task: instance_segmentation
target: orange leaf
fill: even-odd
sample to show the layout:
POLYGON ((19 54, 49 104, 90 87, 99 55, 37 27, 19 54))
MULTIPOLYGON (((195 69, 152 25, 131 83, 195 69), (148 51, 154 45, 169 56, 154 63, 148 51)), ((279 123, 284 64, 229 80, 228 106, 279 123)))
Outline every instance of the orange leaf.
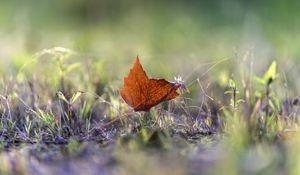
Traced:
POLYGON ((155 79, 149 78, 143 69, 142 65, 140 63, 138 55, 136 60, 127 77, 124 78, 124 87, 120 89, 120 94, 126 103, 130 106, 136 111, 148 111, 154 106, 164 101, 167 101, 175 98, 179 95, 177 89, 182 85, 179 83, 173 83, 169 82, 164 79, 155 79))

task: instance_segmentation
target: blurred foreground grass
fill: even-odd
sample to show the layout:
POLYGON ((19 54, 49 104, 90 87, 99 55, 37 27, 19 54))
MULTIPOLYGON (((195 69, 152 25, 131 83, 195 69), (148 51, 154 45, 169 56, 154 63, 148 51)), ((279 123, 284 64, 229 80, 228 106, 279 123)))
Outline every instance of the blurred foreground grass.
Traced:
POLYGON ((279 0, 267 1, 193 1, 186 3, 179 1, 96 1, 92 0, 60 1, 5 1, 0 2, 0 113, 0 174, 254 174, 299 174, 299 114, 298 81, 300 45, 298 1, 283 2, 279 0), (148 74, 155 77, 164 77, 170 80, 175 76, 181 75, 192 92, 172 101, 155 107, 148 113, 132 113, 128 107, 120 98, 118 90, 137 53, 141 56, 141 61, 148 74), (101 125, 118 117, 123 117, 121 121, 115 123, 106 128, 100 128, 101 125))

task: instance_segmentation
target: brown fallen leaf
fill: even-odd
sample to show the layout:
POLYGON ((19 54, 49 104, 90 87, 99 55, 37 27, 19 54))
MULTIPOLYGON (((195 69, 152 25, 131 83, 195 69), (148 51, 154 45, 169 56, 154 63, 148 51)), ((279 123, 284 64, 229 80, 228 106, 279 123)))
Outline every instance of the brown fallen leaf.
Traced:
POLYGON ((130 106, 136 111, 148 111, 154 106, 164 101, 167 101, 176 98, 179 94, 176 90, 184 85, 177 82, 173 83, 168 81, 164 79, 157 79, 149 78, 143 69, 142 65, 140 63, 139 57, 137 56, 136 60, 132 68, 131 68, 128 76, 124 78, 124 87, 120 89, 120 94, 126 103, 130 106))

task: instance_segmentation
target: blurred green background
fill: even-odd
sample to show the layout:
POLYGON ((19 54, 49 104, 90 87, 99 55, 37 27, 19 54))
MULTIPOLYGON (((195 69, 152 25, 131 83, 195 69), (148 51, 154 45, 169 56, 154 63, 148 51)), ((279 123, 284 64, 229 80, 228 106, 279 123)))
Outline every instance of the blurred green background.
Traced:
POLYGON ((300 1, 294 0, 287 1, 277 0, 268 0, 264 1, 256 0, 249 1, 235 0, 223 0, 165 1, 155 0, 151 1, 131 0, 39 0, 1 0, 0 5, 0 50, 1 70, 2 74, 18 72, 21 66, 27 63, 31 56, 45 48, 60 47, 69 48, 81 54, 80 59, 84 62, 104 62, 103 71, 108 78, 119 82, 127 72, 136 55, 139 54, 145 68, 150 75, 172 79, 176 75, 181 75, 188 83, 199 77, 208 70, 207 63, 214 63, 223 59, 232 59, 219 65, 209 73, 217 82, 220 78, 216 75, 224 74, 223 78, 233 75, 237 62, 242 61, 247 52, 251 53, 246 64, 251 64, 253 71, 258 74, 267 67, 271 60, 279 60, 279 71, 288 71, 288 77, 292 77, 290 81, 297 85, 293 80, 297 76, 300 51, 300 37, 299 33, 300 25, 300 1))
MULTIPOLYGON (((6 102, 4 96, 11 100, 11 104, 23 128, 22 121, 29 111, 23 112, 23 102, 16 103, 21 99, 31 106, 45 109, 48 104, 57 101, 56 93, 62 91, 66 95, 71 95, 78 91, 91 92, 88 96, 100 95, 117 109, 122 109, 125 104, 120 101, 117 91, 122 85, 122 80, 127 74, 131 65, 138 54, 147 73, 154 77, 164 77, 169 80, 178 75, 182 76, 192 92, 190 96, 196 107, 202 108, 202 103, 207 101, 204 96, 207 89, 209 96, 216 97, 214 102, 226 107, 230 102, 225 100, 224 94, 229 78, 234 79, 242 95, 248 80, 253 84, 250 96, 255 97, 255 90, 265 91, 265 87, 255 87, 255 76, 261 76, 273 60, 277 61, 279 75, 272 90, 274 98, 279 102, 299 94, 300 32, 300 0, 192 0, 188 1, 172 0, 55 0, 0 0, 0 91, 2 103, 6 102), (69 55, 68 59, 59 57, 55 50, 44 50, 56 47, 66 48, 78 53, 69 55), (203 83, 204 91, 197 83, 197 77, 203 83), (197 86, 193 90, 192 84, 197 86)), ((198 174, 207 164, 201 162, 216 163, 210 170, 215 174, 256 174, 275 174, 288 174, 299 174, 299 137, 285 146, 274 139, 277 147, 264 143, 253 149, 251 144, 244 141, 253 136, 247 134, 245 125, 238 123, 237 128, 232 127, 232 133, 224 147, 212 147, 213 151, 209 151, 205 154, 191 145, 186 146, 188 151, 180 151, 192 171, 190 174, 198 174)), ((158 157, 150 158, 151 165, 144 163, 150 156, 143 153, 131 156, 126 151, 115 160, 123 162, 126 171, 140 168, 137 174, 156 171, 166 174, 160 169, 164 168, 169 171, 174 171, 173 167, 182 169, 183 164, 172 157, 162 159, 159 151, 158 157), (170 162, 172 166, 163 166, 170 162)), ((101 117, 115 117, 118 113, 109 106, 95 106, 99 103, 90 99, 92 112, 97 108, 101 117)), ((0 159, 3 163, 16 161, 21 165, 31 161, 40 166, 35 159, 23 159, 17 156, 1 154, 0 159)), ((84 163, 90 168, 89 161, 83 160, 83 162, 73 163, 71 167, 80 167, 80 171, 91 170, 78 165, 84 163)), ((38 123, 38 127, 31 127, 39 130, 41 120, 36 120, 34 115, 34 122, 38 123)), ((292 116, 299 115, 298 106, 292 116)), ((206 145, 201 136, 199 143, 204 142, 199 147, 206 145)), ((247 110, 241 110, 242 115, 247 116, 247 110)), ((31 120, 26 116, 26 121, 31 125, 31 120)), ((256 104, 255 98, 251 98, 253 104, 256 104)), ((98 126, 98 120, 91 122, 98 126)), ((12 129, 12 134, 19 133, 12 129)), ((193 106, 188 100, 187 105, 193 106)), ((7 163, 2 167, 9 167, 7 163)), ((110 167, 112 162, 107 161, 110 167)), ((50 109, 57 110, 55 106, 50 109)), ((95 164, 98 169, 102 167, 95 164)), ((91 160, 96 161, 92 156, 91 160)))

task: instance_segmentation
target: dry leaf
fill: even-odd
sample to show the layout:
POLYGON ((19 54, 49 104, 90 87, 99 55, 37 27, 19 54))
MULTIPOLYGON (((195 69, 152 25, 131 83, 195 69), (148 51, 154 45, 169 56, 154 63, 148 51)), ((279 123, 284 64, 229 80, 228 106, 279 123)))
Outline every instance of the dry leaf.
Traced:
POLYGON ((176 91, 182 85, 179 83, 173 83, 169 82, 164 79, 153 79, 148 77, 143 69, 142 65, 140 63, 138 55, 136 60, 128 76, 124 78, 124 88, 120 89, 120 93, 125 102, 130 106, 136 111, 149 111, 150 108, 164 101, 167 101, 175 98, 180 94, 176 91))

